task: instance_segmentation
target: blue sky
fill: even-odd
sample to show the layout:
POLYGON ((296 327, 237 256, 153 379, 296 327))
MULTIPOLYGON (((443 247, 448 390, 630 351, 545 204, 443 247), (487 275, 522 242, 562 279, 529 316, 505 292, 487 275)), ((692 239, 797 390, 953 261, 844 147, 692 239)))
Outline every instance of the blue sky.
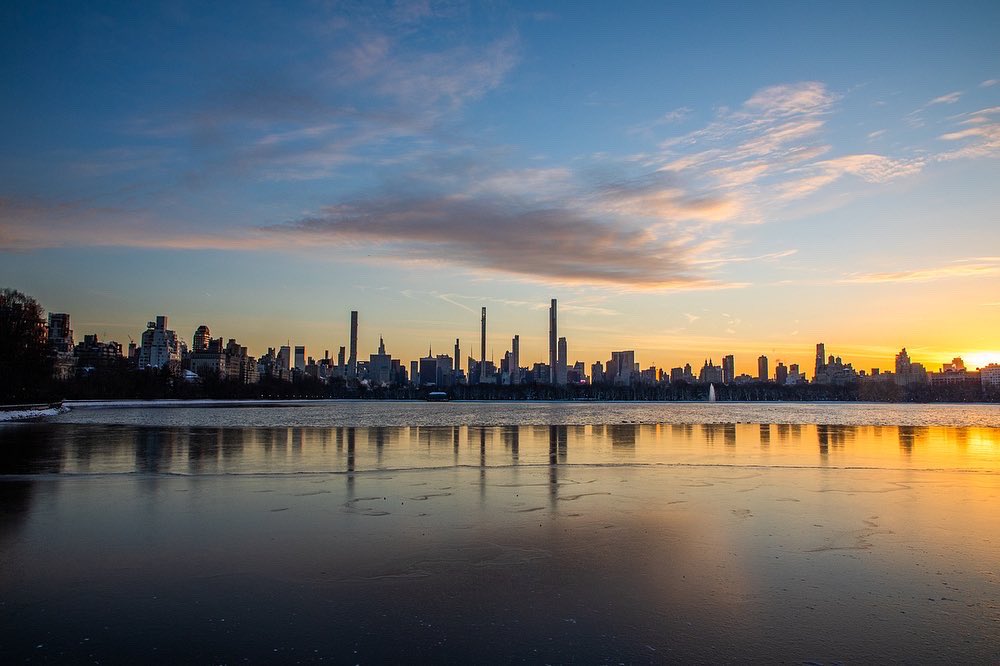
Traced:
POLYGON ((124 341, 156 314, 167 314, 186 339, 203 322, 224 338, 235 337, 258 353, 291 339, 316 356, 345 343, 348 310, 362 311, 362 351, 373 351, 381 332, 391 353, 410 359, 431 344, 447 350, 458 336, 474 349, 480 305, 490 307, 492 348, 498 358, 518 332, 525 360, 544 360, 547 299, 558 296, 572 361, 606 359, 612 349, 635 348, 642 364, 673 365, 736 352, 738 368, 751 370, 759 353, 808 364, 816 341, 864 367, 886 364, 902 345, 932 366, 961 353, 977 361, 1000 360, 1000 196, 997 192, 1000 122, 1000 8, 995 2, 944 4, 699 3, 599 5, 401 2, 276 4, 92 3, 9 6, 3 12, 0 72, 6 93, 0 107, 0 282, 33 294, 50 310, 71 312, 78 334, 95 331, 124 341))

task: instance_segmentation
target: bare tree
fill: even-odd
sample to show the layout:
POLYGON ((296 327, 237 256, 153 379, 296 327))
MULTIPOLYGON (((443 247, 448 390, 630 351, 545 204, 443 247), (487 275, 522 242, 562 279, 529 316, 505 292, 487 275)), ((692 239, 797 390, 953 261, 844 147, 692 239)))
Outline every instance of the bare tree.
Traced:
POLYGON ((0 401, 15 403, 32 401, 42 396, 47 388, 51 372, 45 337, 44 311, 40 304, 32 298, 14 289, 4 288, 0 290, 0 401))

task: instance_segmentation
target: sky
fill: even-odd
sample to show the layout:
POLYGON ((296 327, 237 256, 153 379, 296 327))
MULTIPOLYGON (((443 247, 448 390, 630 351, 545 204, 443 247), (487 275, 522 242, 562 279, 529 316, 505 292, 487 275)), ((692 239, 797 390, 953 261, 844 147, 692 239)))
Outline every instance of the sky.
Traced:
POLYGON ((811 368, 817 341, 858 368, 889 368, 901 346, 933 370, 959 354, 974 368, 1000 357, 1000 2, 779 3, 442 3, 412 2, 208 3, 6 3, 0 13, 0 284, 32 295, 49 311, 70 312, 75 330, 125 342, 161 313, 188 342, 199 324, 258 353, 290 342, 317 359, 347 343, 350 310, 360 310, 360 357, 374 352, 382 335, 389 353, 408 361, 427 352, 450 353, 458 337, 465 355, 479 356, 479 307, 489 308, 488 354, 498 360, 520 334, 522 365, 547 360, 548 299, 559 298, 559 334, 568 338, 569 362, 607 360, 612 350, 633 349, 641 366, 671 367, 734 353, 738 372, 755 373, 758 354, 811 368))

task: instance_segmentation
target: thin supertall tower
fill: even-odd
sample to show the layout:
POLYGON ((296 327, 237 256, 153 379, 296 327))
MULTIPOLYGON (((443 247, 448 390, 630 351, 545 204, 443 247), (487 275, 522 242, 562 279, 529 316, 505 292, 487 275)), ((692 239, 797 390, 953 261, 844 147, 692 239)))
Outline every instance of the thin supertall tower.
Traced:
POLYGON ((486 307, 483 305, 481 313, 481 340, 480 371, 480 377, 485 379, 486 373, 486 342, 487 320, 486 307))
POLYGON ((557 380, 557 362, 558 358, 557 349, 557 299, 553 298, 551 301, 549 313, 549 355, 550 383, 555 384, 557 380))
POLYGON ((348 377, 355 378, 357 375, 357 345, 358 323, 358 311, 351 311, 350 349, 350 353, 347 371, 348 377))
POLYGON ((519 335, 514 335, 512 342, 512 347, 508 362, 508 369, 511 384, 520 384, 520 368, 519 345, 519 335))

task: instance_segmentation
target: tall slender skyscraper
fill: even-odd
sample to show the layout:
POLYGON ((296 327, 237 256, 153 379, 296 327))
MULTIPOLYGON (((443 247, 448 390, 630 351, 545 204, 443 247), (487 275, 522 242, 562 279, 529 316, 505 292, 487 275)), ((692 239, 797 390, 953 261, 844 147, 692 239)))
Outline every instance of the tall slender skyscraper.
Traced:
POLYGON ((350 353, 348 361, 347 376, 354 379, 357 375, 357 350, 358 318, 358 311, 351 311, 350 349, 350 353))
POLYGON ((510 379, 511 384, 520 384, 519 345, 519 335, 515 335, 512 340, 512 347, 508 362, 510 379))
POLYGON ((556 375, 557 359, 558 361, 557 350, 557 299, 553 298, 551 301, 549 315, 549 355, 550 383, 555 384, 557 379, 556 375))
POLYGON ((479 364, 481 378, 485 378, 486 374, 486 340, 487 322, 486 307, 482 306, 481 325, 481 345, 480 366, 479 364))
POLYGON ((456 372, 461 369, 461 359, 459 338, 456 338, 454 351, 455 367, 456 372))

